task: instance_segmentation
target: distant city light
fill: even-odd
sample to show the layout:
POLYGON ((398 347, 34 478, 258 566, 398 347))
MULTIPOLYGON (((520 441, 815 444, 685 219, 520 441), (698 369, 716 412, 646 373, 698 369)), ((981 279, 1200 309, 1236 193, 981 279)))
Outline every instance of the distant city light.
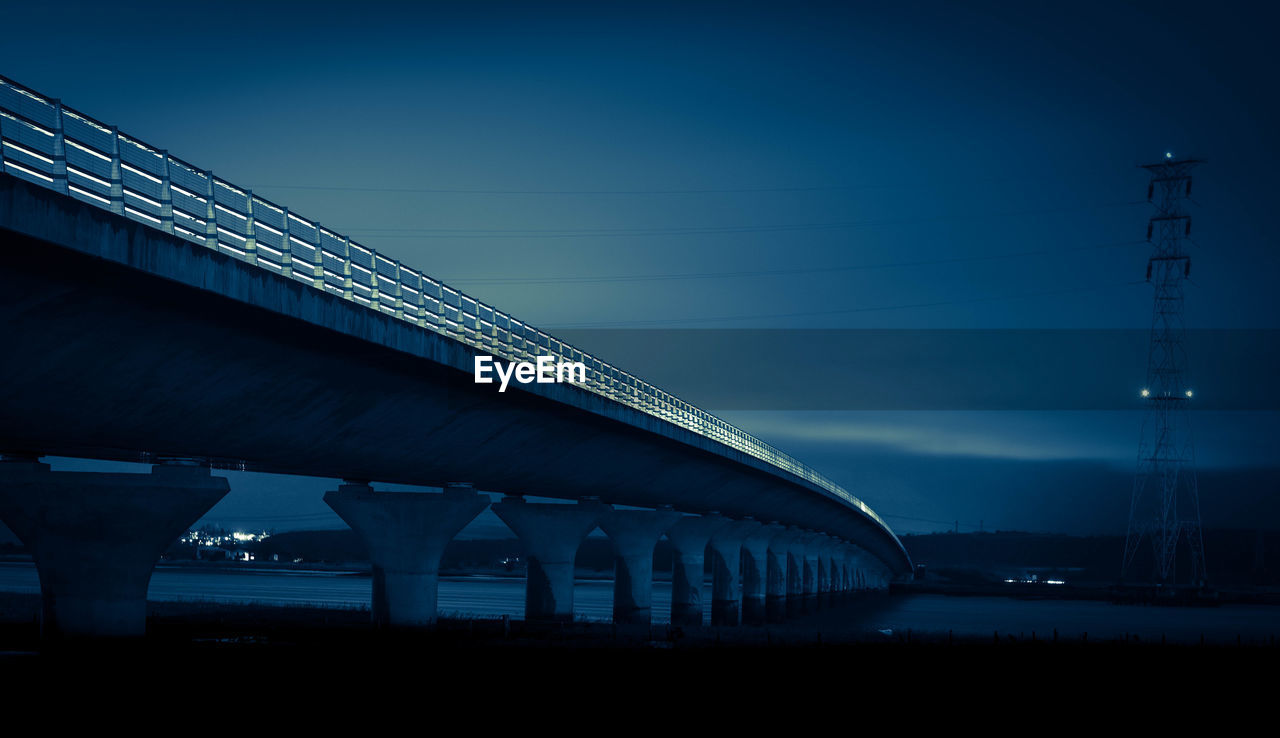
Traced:
POLYGON ((184 543, 213 547, 265 541, 271 535, 268 531, 250 532, 236 531, 228 533, 207 527, 201 530, 190 530, 179 540, 184 543))
POLYGON ((1166 155, 1166 159, 1172 159, 1173 157, 1173 153, 1171 152, 1166 152, 1165 157, 1166 155))
POLYGON ((1186 397, 1190 398, 1193 396, 1193 392, 1191 390, 1187 390, 1185 393, 1186 397))
POLYGON ((1140 393, 1142 397, 1146 398, 1150 396, 1150 391, 1147 389, 1142 389, 1140 393))

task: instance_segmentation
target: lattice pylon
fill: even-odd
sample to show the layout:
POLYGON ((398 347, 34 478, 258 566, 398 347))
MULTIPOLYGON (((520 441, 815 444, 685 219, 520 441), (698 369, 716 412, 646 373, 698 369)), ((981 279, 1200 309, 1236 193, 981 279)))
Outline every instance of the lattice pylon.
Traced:
POLYGON ((1205 561, 1194 450, 1188 407, 1194 396, 1188 377, 1183 313, 1185 280, 1190 276, 1191 259, 1183 246, 1191 231, 1191 217, 1184 206, 1191 193, 1191 171, 1200 160, 1175 158, 1168 153, 1164 161, 1142 167, 1152 174, 1147 197, 1158 207, 1148 226, 1148 238, 1154 246, 1147 268, 1147 281, 1154 286, 1154 300, 1146 385, 1140 393, 1147 406, 1131 503, 1121 578, 1127 581, 1136 554, 1144 538, 1152 544, 1154 583, 1163 586, 1178 586, 1177 563, 1179 544, 1187 545, 1191 571, 1182 583, 1198 588, 1206 585, 1205 561))

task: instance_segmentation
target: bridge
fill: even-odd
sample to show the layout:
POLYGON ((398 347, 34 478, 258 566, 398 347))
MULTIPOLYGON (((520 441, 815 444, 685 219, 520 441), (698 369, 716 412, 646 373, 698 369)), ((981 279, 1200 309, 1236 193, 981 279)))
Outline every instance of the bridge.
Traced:
POLYGON ((5 345, 0 364, 0 516, 31 551, 41 578, 44 631, 64 635, 139 635, 145 628, 145 595, 151 572, 167 546, 229 491, 215 467, 343 479, 324 499, 367 543, 375 576, 371 607, 376 623, 423 627, 436 621, 436 580, 443 547, 490 503, 478 490, 505 495, 492 509, 520 539, 527 563, 526 620, 572 619, 574 557, 583 539, 598 526, 609 537, 616 555, 614 618, 625 625, 651 621, 652 553, 664 534, 674 548, 672 623, 701 625, 704 556, 713 568, 711 622, 720 625, 777 623, 826 599, 886 584, 911 570, 910 558, 890 528, 867 504, 811 468, 759 439, 621 369, 302 215, 0 76, 0 317, 5 345), (505 394, 472 380, 476 356, 523 362, 545 356, 586 365, 584 383, 513 384, 505 394), (152 463, 151 474, 52 472, 42 455, 152 463), (441 488, 440 492, 377 492, 374 482, 441 488))

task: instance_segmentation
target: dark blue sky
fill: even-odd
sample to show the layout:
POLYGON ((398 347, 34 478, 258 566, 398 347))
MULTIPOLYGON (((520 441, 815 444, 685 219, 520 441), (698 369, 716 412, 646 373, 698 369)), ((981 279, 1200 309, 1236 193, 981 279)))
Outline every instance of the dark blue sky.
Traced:
MULTIPOLYGON (((1280 153, 1275 12, 1256 4, 1128 3, 661 4, 631 6, 360 3, 80 4, 60 3, 55 24, 41 4, 6 8, 0 72, 438 277, 543 327, 1143 328, 1150 318, 1150 290, 1141 281, 1145 265, 1145 174, 1134 166, 1170 151, 1209 159, 1196 179, 1194 270, 1186 317, 1195 328, 1278 328, 1280 260, 1271 216, 1280 188, 1269 178, 1280 153)), ((1004 527, 1112 530, 1122 525, 1138 417, 1041 412, 1032 424, 1009 414, 739 413, 728 417, 836 477, 906 530, 937 527, 906 518, 1001 521, 1004 527), (1067 522, 1057 513, 1066 466, 1106 464, 1115 490, 1082 473, 1074 485, 1120 507, 1067 522), (993 451, 1029 445, 1054 449, 1049 457, 993 451), (940 490, 935 470, 958 470, 957 484, 940 490)), ((1203 419, 1202 455, 1236 471, 1273 464, 1275 416, 1222 413, 1203 419)), ((244 480, 210 517, 238 520, 321 513, 324 481, 244 480)), ((1275 526, 1276 474, 1232 482, 1232 516, 1275 526)))

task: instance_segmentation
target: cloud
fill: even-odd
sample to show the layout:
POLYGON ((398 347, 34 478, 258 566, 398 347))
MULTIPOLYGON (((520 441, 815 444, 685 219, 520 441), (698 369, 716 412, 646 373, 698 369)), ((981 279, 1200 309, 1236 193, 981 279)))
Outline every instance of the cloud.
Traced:
MULTIPOLYGON (((1131 470, 1137 456, 1143 414, 1138 411, 736 411, 718 413, 725 419, 802 459, 806 448, 844 446, 846 452, 859 454, 886 451, 927 456, 1032 461, 1095 461, 1131 470)), ((1280 412, 1196 412, 1191 419, 1197 447, 1197 464, 1202 468, 1266 467, 1274 463, 1280 451, 1275 440, 1280 432, 1280 412)))
POLYGON ((726 413, 727 419, 786 450, 804 444, 852 444, 866 451, 877 449, 912 454, 1018 460, 1096 460, 1130 464, 1136 453, 1140 417, 1132 413, 933 412, 742 412, 726 413))

